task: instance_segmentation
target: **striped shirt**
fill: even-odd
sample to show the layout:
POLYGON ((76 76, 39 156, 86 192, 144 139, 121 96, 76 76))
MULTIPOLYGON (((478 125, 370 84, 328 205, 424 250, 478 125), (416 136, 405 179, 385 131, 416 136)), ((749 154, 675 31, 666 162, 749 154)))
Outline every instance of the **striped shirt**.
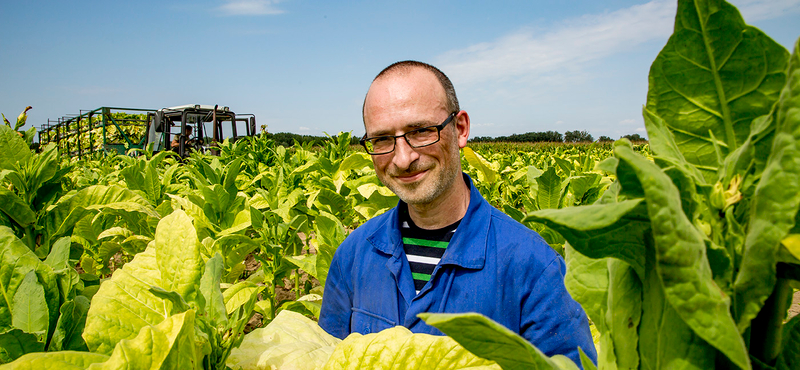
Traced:
POLYGON ((410 218, 407 212, 401 212, 401 234, 405 252, 409 262, 416 292, 418 294, 431 278, 432 273, 444 254, 449 242, 454 234, 460 221, 441 229, 433 230, 422 229, 416 226, 410 218))

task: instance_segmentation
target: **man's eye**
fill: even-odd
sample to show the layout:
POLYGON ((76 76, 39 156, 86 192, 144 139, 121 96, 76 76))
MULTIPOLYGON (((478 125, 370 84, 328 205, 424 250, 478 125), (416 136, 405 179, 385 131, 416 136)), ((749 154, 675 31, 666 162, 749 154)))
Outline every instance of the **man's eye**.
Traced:
POLYGON ((407 133, 406 136, 412 138, 423 138, 435 135, 437 131, 436 128, 431 127, 427 127, 425 128, 421 128, 407 133))
POLYGON ((379 138, 374 138, 371 140, 374 146, 375 145, 383 145, 391 143, 391 138, 389 137, 377 137, 379 138))

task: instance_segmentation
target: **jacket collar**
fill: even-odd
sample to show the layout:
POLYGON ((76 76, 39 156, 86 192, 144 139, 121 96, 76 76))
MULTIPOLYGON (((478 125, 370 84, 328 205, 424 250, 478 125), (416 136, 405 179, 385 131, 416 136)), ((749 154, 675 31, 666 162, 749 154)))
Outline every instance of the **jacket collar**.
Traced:
MULTIPOLYGON (((486 251, 492 206, 484 199, 473 183, 471 179, 466 173, 461 173, 470 190, 470 202, 466 213, 451 240, 447 250, 441 260, 441 264, 448 264, 471 269, 482 269, 485 263, 486 251)), ((392 208, 380 222, 367 239, 376 249, 385 254, 398 258, 404 253, 399 224, 399 207, 406 206, 401 199, 396 207, 392 208)))

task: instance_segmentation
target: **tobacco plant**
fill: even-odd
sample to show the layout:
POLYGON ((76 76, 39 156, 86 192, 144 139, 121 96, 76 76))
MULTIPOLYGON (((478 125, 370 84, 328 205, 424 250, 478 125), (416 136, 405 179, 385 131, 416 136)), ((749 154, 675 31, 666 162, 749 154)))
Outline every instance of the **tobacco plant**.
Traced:
POLYGON ((87 346, 81 336, 89 307, 91 294, 79 277, 74 265, 70 261, 70 244, 69 237, 64 237, 57 240, 46 259, 42 262, 8 227, 0 226, 0 363, 10 362, 27 353, 47 351, 74 350, 87 350, 87 346))
POLYGON ((568 287, 600 331, 600 369, 631 368, 789 368, 797 365, 800 334, 797 318, 784 325, 791 292, 789 280, 798 278, 800 263, 785 246, 798 233, 796 221, 800 207, 800 67, 797 44, 792 55, 758 29, 746 25, 736 8, 722 0, 680 0, 673 34, 651 67, 647 103, 643 111, 654 161, 635 153, 627 139, 615 143, 614 156, 601 166, 615 173, 618 180, 595 205, 557 210, 540 210, 529 215, 528 220, 542 222, 562 234, 567 241, 568 287))

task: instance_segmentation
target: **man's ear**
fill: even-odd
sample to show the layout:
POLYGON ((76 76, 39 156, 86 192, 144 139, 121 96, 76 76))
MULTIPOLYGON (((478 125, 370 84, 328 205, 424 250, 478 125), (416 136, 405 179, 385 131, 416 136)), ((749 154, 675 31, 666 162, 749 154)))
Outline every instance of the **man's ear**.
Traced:
POLYGON ((459 148, 464 148, 467 144, 469 136, 470 130, 470 119, 467 111, 461 110, 454 119, 455 126, 457 133, 457 137, 459 148))

